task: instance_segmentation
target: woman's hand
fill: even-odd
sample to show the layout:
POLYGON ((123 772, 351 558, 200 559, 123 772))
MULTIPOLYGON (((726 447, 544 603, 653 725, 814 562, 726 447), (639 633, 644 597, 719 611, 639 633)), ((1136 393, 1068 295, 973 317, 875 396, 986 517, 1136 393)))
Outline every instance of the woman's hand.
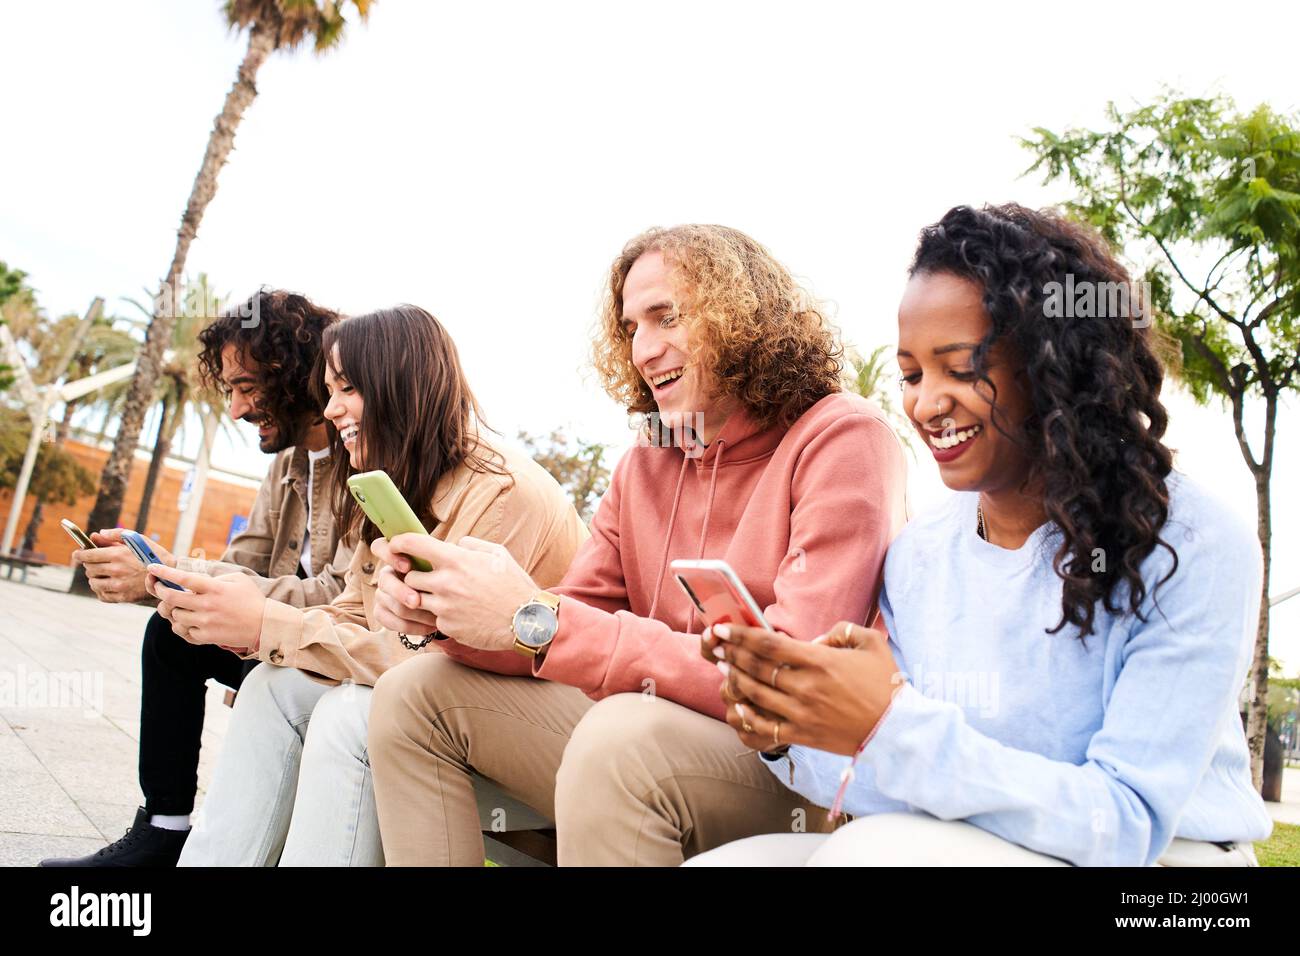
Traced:
POLYGON ((488 650, 505 650, 514 647, 513 614, 540 590, 503 545, 464 536, 456 545, 426 535, 400 534, 388 542, 373 542, 372 551, 389 565, 379 575, 378 617, 384 626, 407 633, 422 634, 435 629, 467 646, 488 650), (426 572, 413 569, 407 555, 429 561, 433 570, 426 572))
POLYGON ((882 632, 842 622, 810 644, 759 628, 728 624, 710 628, 702 645, 704 655, 718 664, 725 677, 721 693, 728 706, 727 719, 746 745, 756 750, 771 750, 783 744, 798 744, 838 754, 853 755, 876 726, 905 680, 888 646, 888 637, 882 632), (725 660, 716 660, 716 648, 721 648, 725 660))
POLYGON ((259 646, 263 614, 267 599, 248 575, 235 573, 214 577, 200 573, 182 571, 156 564, 148 566, 148 589, 159 601, 159 613, 171 622, 175 633, 193 644, 213 644, 238 653, 245 653, 259 646), (166 586, 161 581, 171 581, 187 589, 181 592, 166 586))

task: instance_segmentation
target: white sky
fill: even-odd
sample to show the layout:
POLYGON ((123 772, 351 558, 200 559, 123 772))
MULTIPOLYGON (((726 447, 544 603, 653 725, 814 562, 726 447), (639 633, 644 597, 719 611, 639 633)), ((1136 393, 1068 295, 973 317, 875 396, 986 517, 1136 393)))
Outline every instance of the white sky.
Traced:
MULTIPOLYGON (((491 425, 512 437, 517 427, 543 434, 559 423, 587 439, 627 444, 625 418, 584 372, 587 338, 606 267, 626 239, 650 224, 719 221, 752 233, 834 306, 846 339, 866 349, 894 341, 896 303, 918 230, 954 204, 1012 200, 1043 206, 1068 194, 1019 176, 1032 159, 1015 141, 1035 126, 1097 125, 1106 101, 1141 104, 1167 84, 1188 93, 1226 92, 1245 108, 1264 101, 1285 112, 1300 108, 1300 75, 1292 58, 1261 48, 1261 33, 1280 38, 1300 34, 1300 4, 1255 3, 1235 17, 1219 3, 921 4, 893 12, 850 2, 448 3, 379 0, 367 27, 353 28, 342 48, 326 56, 277 54, 266 65, 186 267, 240 298, 261 284, 291 288, 352 314, 406 300, 427 307, 451 329, 491 425)), ((96 293, 124 316, 167 266, 180 216, 215 116, 242 57, 245 39, 225 32, 216 0, 140 0, 127 4, 52 2, 8 4, 0 18, 0 86, 6 93, 0 172, 0 258, 26 271, 49 312, 81 311, 96 293)), ((1253 485, 1235 444, 1228 413, 1169 396, 1180 468, 1211 483, 1244 515, 1254 520, 1253 485)), ((1300 443, 1294 399, 1282 414, 1274 478, 1274 594, 1300 585, 1300 510, 1291 491, 1300 483, 1300 443)), ((1274 612, 1272 652, 1300 672, 1299 596, 1274 612)), ((929 457, 913 464, 913 500, 922 508, 944 493, 929 457)), ((216 464, 259 472, 266 462, 254 447, 221 440, 216 464)))

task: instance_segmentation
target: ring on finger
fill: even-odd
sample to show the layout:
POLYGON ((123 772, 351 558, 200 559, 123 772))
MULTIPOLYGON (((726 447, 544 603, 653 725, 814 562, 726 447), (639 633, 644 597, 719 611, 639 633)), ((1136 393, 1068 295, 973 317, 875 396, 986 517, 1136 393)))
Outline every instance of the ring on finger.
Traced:
POLYGON ((784 663, 783 663, 778 665, 774 666, 770 680, 771 686, 775 689, 779 689, 778 684, 779 673, 789 665, 784 663))
POLYGON ((773 745, 774 749, 781 747, 780 736, 781 721, 779 718, 775 723, 773 729, 773 745))

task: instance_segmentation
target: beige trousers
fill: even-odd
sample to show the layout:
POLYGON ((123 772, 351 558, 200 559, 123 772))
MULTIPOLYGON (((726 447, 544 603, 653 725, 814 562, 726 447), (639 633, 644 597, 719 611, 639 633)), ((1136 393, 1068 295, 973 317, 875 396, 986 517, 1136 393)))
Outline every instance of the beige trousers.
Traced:
MULTIPOLYGON (((944 821, 925 814, 889 813, 858 818, 830 835, 811 834, 755 836, 700 855, 685 865, 697 866, 1067 866, 1064 861, 1021 847, 964 821, 944 821)), ((1236 844, 1228 851, 1213 843, 1175 839, 1156 865, 1165 866, 1258 866, 1251 844, 1236 844)))
POLYGON ((575 688, 531 678, 502 676, 470 668, 439 654, 417 656, 386 672, 377 683, 372 702, 368 746, 385 857, 389 864, 482 866, 484 851, 472 772, 488 778, 513 797, 556 822, 559 865, 678 865, 688 856, 756 834, 823 830, 825 814, 782 785, 726 724, 666 700, 642 694, 620 694, 595 703, 575 688))

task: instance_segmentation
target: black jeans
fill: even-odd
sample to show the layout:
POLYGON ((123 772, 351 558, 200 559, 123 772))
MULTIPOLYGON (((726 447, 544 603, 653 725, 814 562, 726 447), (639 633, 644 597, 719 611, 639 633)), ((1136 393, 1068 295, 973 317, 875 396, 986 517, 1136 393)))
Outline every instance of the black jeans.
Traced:
POLYGON ((192 813, 197 789, 197 771, 205 710, 206 680, 212 678, 236 690, 257 661, 246 661, 214 645, 192 645, 172 632, 170 623, 156 613, 148 622, 142 646, 142 694, 139 751, 139 776, 148 814, 181 815, 192 813))

